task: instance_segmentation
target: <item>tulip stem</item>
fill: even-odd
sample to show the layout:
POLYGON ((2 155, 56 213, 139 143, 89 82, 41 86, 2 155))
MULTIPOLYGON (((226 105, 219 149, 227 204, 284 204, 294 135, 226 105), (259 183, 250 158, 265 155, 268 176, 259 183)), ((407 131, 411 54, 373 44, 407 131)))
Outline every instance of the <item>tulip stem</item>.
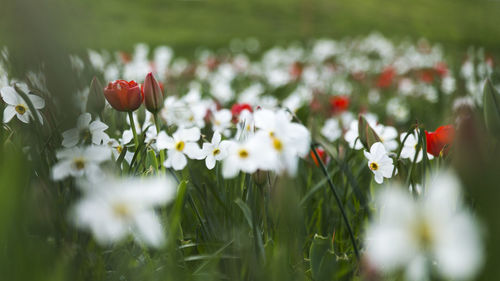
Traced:
POLYGON ((132 112, 129 111, 128 114, 131 128, 133 133, 135 147, 137 151, 139 144, 139 143, 136 130, 135 123, 134 121, 132 112))
MULTIPOLYGON (((165 160, 165 152, 164 150, 160 150, 160 164, 162 173, 166 173, 166 170, 163 164, 165 160)), ((158 119, 158 114, 156 113, 153 114, 154 118, 154 121, 157 133, 157 135, 159 134, 160 130, 160 125, 158 119)))

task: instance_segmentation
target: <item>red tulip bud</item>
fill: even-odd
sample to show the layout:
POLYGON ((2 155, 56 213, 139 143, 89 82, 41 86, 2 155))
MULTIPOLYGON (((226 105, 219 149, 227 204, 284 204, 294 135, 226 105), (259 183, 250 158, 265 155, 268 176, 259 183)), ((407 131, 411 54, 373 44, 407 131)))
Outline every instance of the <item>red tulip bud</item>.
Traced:
POLYGON ((129 82, 122 80, 117 80, 113 82, 110 82, 104 90, 104 95, 107 100, 112 107, 119 111, 132 112, 139 108, 143 101, 144 97, 138 84, 133 80, 129 82))
POLYGON ((145 100, 146 109, 152 113, 157 113, 161 108, 163 104, 163 94, 161 86, 154 77, 150 71, 146 77, 142 89, 145 100))

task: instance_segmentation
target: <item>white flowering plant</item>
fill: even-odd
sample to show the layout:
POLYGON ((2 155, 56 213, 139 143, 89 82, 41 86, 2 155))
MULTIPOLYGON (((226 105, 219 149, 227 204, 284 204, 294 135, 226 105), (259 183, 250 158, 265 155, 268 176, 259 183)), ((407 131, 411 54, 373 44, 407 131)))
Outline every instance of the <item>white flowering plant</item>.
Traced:
MULTIPOLYGON (((25 259, 33 249, 46 249, 40 257, 55 257, 57 274, 79 280, 193 280, 197 279, 258 280, 467 280, 479 275, 485 260, 481 219, 475 215, 475 204, 489 199, 470 190, 470 181, 478 178, 478 167, 493 160, 499 149, 484 131, 477 111, 483 99, 496 104, 500 97, 493 85, 478 97, 476 76, 485 77, 493 72, 493 65, 480 61, 482 72, 474 74, 475 66, 466 60, 458 76, 445 60, 442 48, 425 43, 397 45, 377 33, 360 39, 316 40, 309 46, 273 47, 256 59, 243 52, 218 53, 206 50, 188 61, 162 45, 149 54, 149 46, 139 43, 131 56, 111 56, 91 50, 86 57, 71 56, 71 63, 79 65, 75 76, 87 86, 74 88, 71 96, 45 83, 44 72, 30 73, 25 80, 17 80, 6 71, 0 71, 2 105, 0 176, 5 177, 0 203, 0 237, 4 254, 17 252, 19 259, 25 259), (15 237, 28 241, 26 245, 14 244, 15 237)), ((495 130, 498 111, 485 106, 488 131, 495 130)), ((479 174, 490 180, 499 178, 488 168, 479 174)))

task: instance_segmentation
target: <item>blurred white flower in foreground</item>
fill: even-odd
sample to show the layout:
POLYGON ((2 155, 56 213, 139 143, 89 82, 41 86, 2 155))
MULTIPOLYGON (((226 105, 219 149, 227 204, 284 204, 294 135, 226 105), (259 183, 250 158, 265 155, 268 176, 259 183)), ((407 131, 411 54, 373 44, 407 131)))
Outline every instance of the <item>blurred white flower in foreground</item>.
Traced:
POLYGON ((461 280, 473 278, 482 263, 482 248, 478 227, 473 217, 462 205, 459 182, 455 176, 449 172, 440 171, 432 182, 427 183, 427 193, 415 200, 404 188, 397 186, 390 186, 383 189, 378 195, 376 202, 379 212, 369 226, 366 233, 366 253, 369 263, 382 273, 389 274, 402 270, 407 280, 429 280, 429 276, 433 271, 448 280, 461 280))
POLYGON ((128 234, 132 234, 137 241, 152 247, 159 247, 163 245, 165 238, 160 221, 153 208, 167 204, 174 199, 176 192, 176 185, 171 179, 163 177, 145 179, 137 178, 120 179, 108 178, 98 184, 81 185, 84 194, 74 207, 73 218, 75 225, 81 228, 90 230, 97 242, 104 245, 119 241, 125 238, 128 234))
MULTIPOLYGON (((10 122, 15 115, 21 122, 28 123, 33 116, 31 111, 28 106, 26 101, 18 94, 14 87, 7 86, 0 89, 0 93, 3 100, 6 104, 3 115, 3 122, 6 123, 10 122)), ((23 83, 18 83, 17 86, 21 90, 27 95, 35 110, 41 109, 45 107, 45 101, 40 97, 36 95, 30 94, 27 85, 23 83)), ((42 124, 43 124, 43 119, 41 114, 37 110, 35 113, 42 124)))
POLYGON ((205 159, 206 166, 209 170, 213 169, 217 161, 223 160, 227 156, 228 152, 229 141, 225 140, 221 142, 221 134, 216 130, 213 135, 212 139, 210 143, 203 143, 202 150, 202 155, 201 159, 205 159))
POLYGON ((61 180, 69 176, 78 177, 86 176, 90 180, 94 180, 102 174, 101 170, 99 166, 100 163, 110 159, 111 152, 108 147, 96 146, 83 147, 75 147, 61 150, 56 153, 56 156, 59 161, 52 167, 52 178, 55 180, 61 180))
POLYGON ((364 151, 364 155, 368 160, 368 167, 374 174, 375 181, 380 184, 383 183, 383 178, 391 178, 394 168, 393 161, 388 155, 386 150, 384 146, 381 142, 376 142, 370 147, 370 152, 364 151))
POLYGON ((84 113, 78 117, 77 122, 77 127, 66 131, 62 133, 63 138, 62 145, 67 148, 72 147, 76 145, 82 141, 84 143, 88 141, 96 145, 100 145, 108 141, 109 137, 104 131, 109 127, 102 122, 98 120, 91 122, 92 118, 90 113, 84 113))
POLYGON ((189 129, 179 128, 170 138, 163 130, 158 134, 157 143, 158 150, 167 149, 167 158, 163 165, 168 168, 172 167, 175 170, 182 170, 187 164, 186 154, 191 159, 201 159, 201 150, 196 142, 201 138, 200 130, 197 126, 189 129))

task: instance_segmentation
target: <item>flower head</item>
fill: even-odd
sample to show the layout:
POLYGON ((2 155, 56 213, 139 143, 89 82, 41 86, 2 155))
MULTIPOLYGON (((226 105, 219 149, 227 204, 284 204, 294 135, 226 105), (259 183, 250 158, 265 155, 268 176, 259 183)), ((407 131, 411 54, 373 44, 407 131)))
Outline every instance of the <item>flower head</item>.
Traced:
POLYGON ((454 175, 448 172, 441 171, 435 179, 427 184, 428 191, 416 200, 400 186, 388 186, 378 194, 376 202, 379 213, 369 226, 366 233, 366 255, 370 264, 379 271, 389 275, 402 270, 407 280, 428 280, 431 271, 435 271, 445 280, 466 280, 472 278, 477 271, 482 261, 482 249, 479 237, 478 228, 472 216, 462 205, 459 182, 454 175))
POLYGON ((154 77, 150 71, 146 77, 143 86, 142 85, 141 90, 144 96, 146 109, 152 113, 156 113, 162 108, 163 104, 163 93, 161 85, 157 81, 154 77))
POLYGON ((228 151, 229 141, 221 141, 221 134, 216 130, 213 135, 212 139, 210 143, 203 143, 202 150, 202 155, 201 159, 205 158, 205 162, 208 169, 213 169, 217 160, 218 161, 225 159, 227 157, 228 151))
POLYGON ((123 111, 128 112, 134 111, 139 108, 142 103, 144 96, 138 84, 134 81, 117 80, 113 82, 110 82, 104 90, 104 95, 107 100, 112 107, 119 111, 123 111))
POLYGON ((374 176, 376 182, 380 184, 383 182, 383 178, 391 178, 394 170, 393 160, 389 157, 386 150, 384 146, 381 142, 376 142, 370 147, 370 152, 364 151, 364 155, 368 160, 368 165, 369 169, 373 172, 374 176))
POLYGON ((161 247, 164 243, 164 236, 160 221, 153 208, 166 204, 175 197, 176 186, 171 179, 163 177, 144 179, 137 178, 121 179, 107 178, 97 184, 81 185, 85 195, 75 204, 73 215, 75 225, 81 228, 90 230, 99 244, 107 245, 122 240, 129 234, 133 235, 138 241, 152 247, 161 247))
MULTIPOLYGON (((3 118, 3 122, 6 123, 10 122, 13 117, 17 116, 18 120, 24 123, 28 123, 30 119, 34 118, 32 113, 26 101, 19 95, 14 87, 7 86, 0 89, 0 93, 2 98, 7 105, 4 110, 3 118)), ((30 94, 27 85, 23 83, 18 83, 17 87, 24 92, 25 92, 36 111, 35 113, 42 124, 43 124, 43 119, 41 115, 38 110, 45 107, 45 101, 40 97, 36 95, 30 94)))
POLYGON ((432 132, 425 131, 426 137, 427 148, 427 152, 435 156, 436 157, 440 156, 441 153, 445 154, 447 153, 454 138, 455 131, 452 125, 445 125, 447 126, 442 126, 436 129, 436 131, 432 132))
POLYGON ((85 113, 80 115, 77 121, 77 127, 66 131, 62 133, 63 138, 62 145, 65 147, 72 147, 76 145, 81 142, 85 143, 88 142, 96 145, 100 145, 105 143, 110 137, 104 132, 109 126, 98 120, 91 122, 91 113, 85 113))
POLYGON ((163 164, 167 167, 171 167, 176 170, 182 170, 187 164, 187 156, 192 159, 199 159, 202 157, 200 148, 196 142, 201 138, 200 129, 196 127, 188 129, 182 128, 178 129, 170 138, 163 130, 158 134, 157 143, 158 150, 167 149, 167 159, 163 164))
POLYGON ((99 164, 109 159, 110 157, 110 148, 99 146, 89 146, 84 148, 78 147, 69 148, 58 151, 56 155, 58 162, 52 169, 52 178, 55 180, 61 180, 69 176, 78 177, 83 177, 83 176, 92 181, 101 176, 102 174, 99 164))

